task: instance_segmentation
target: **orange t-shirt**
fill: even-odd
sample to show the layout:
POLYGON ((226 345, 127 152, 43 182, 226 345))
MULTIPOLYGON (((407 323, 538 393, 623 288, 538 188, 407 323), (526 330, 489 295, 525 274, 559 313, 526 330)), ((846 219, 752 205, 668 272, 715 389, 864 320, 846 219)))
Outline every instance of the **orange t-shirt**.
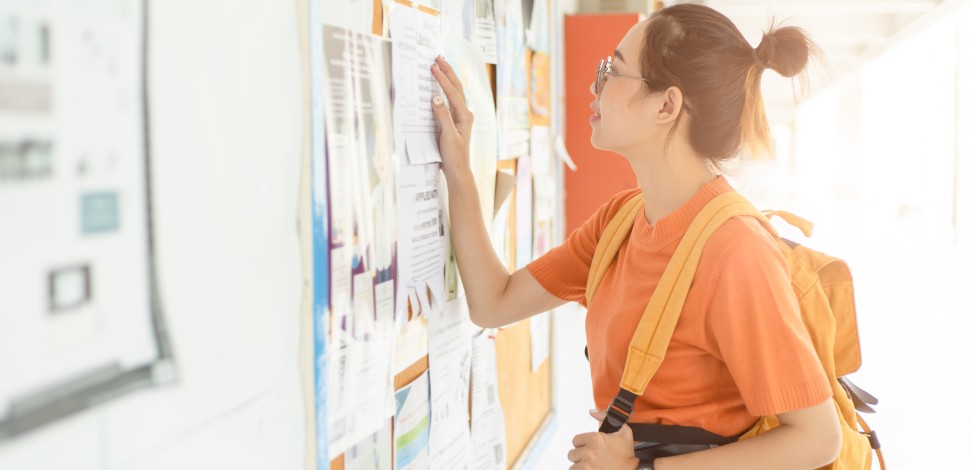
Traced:
MULTIPOLYGON (((754 218, 736 216, 717 230, 707 243, 664 360, 637 403, 629 421, 699 427, 724 436, 737 435, 752 426, 758 417, 814 406, 831 397, 831 387, 811 343, 790 284, 787 263, 772 238, 754 218)), ((626 190, 614 196, 564 242, 527 266, 528 271, 552 294, 564 300, 579 302, 587 307, 586 334, 595 405, 605 410, 618 391, 630 340, 666 266, 694 217, 715 196, 734 189, 720 176, 703 187, 686 205, 651 226, 642 214, 636 220, 628 239, 622 244, 615 262, 608 270, 590 306, 586 305, 585 292, 589 268, 601 232, 621 206, 641 190, 626 190)))

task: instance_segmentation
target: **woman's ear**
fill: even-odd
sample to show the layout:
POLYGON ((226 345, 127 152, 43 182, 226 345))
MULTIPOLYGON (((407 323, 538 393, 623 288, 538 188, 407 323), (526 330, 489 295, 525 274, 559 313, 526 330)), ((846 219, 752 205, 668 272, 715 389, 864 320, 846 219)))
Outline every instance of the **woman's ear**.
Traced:
POLYGON ((672 86, 660 95, 660 99, 656 120, 660 124, 667 124, 675 121, 681 111, 683 104, 683 94, 679 88, 672 86))

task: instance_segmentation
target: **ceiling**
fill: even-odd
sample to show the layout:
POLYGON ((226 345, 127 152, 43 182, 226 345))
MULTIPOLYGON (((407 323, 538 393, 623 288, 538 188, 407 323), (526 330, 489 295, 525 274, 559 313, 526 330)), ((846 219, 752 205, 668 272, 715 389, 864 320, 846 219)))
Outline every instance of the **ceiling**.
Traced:
MULTIPOLYGON (((755 47, 759 43, 763 32, 767 30, 772 18, 784 24, 803 27, 822 49, 824 59, 812 69, 810 87, 820 86, 854 66, 871 52, 881 47, 906 27, 934 10, 941 2, 937 0, 781 0, 774 1, 745 0, 709 0, 701 2, 727 15, 755 47)), ((764 74, 763 93, 769 119, 773 122, 788 122, 792 120, 795 104, 794 82, 772 72, 764 74)))
MULTIPOLYGON (((943 0, 703 0, 699 1, 664 1, 665 6, 676 3, 700 3, 710 6, 728 16, 754 46, 758 45, 763 32, 767 30, 772 20, 788 25, 803 27, 822 49, 824 61, 812 68, 810 91, 846 71, 871 52, 881 47, 906 27, 939 7, 943 0)), ((770 122, 787 123, 793 119, 795 104, 794 82, 771 72, 765 74, 763 80, 763 94, 770 122)), ((653 2, 635 0, 579 0, 579 12, 604 13, 638 10, 653 2)))

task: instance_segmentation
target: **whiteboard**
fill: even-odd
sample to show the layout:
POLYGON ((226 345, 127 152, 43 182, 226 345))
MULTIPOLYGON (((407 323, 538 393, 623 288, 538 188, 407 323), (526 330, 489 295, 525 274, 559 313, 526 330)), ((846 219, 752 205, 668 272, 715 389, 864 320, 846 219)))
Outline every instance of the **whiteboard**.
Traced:
POLYGON ((29 2, 0 0, 0 123, 0 261, 0 397, 0 441, 131 390, 170 379, 173 375, 165 329, 157 299, 153 261, 145 73, 145 0, 104 0, 29 2))

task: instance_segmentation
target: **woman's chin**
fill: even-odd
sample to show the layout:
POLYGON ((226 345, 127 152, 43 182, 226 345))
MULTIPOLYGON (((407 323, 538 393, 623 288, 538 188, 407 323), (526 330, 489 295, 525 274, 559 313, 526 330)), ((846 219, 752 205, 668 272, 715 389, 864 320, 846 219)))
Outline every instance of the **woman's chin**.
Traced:
POLYGON ((593 148, 600 150, 604 150, 604 148, 603 147, 599 145, 599 139, 596 137, 595 132, 592 132, 591 139, 590 137, 590 142, 593 148))

